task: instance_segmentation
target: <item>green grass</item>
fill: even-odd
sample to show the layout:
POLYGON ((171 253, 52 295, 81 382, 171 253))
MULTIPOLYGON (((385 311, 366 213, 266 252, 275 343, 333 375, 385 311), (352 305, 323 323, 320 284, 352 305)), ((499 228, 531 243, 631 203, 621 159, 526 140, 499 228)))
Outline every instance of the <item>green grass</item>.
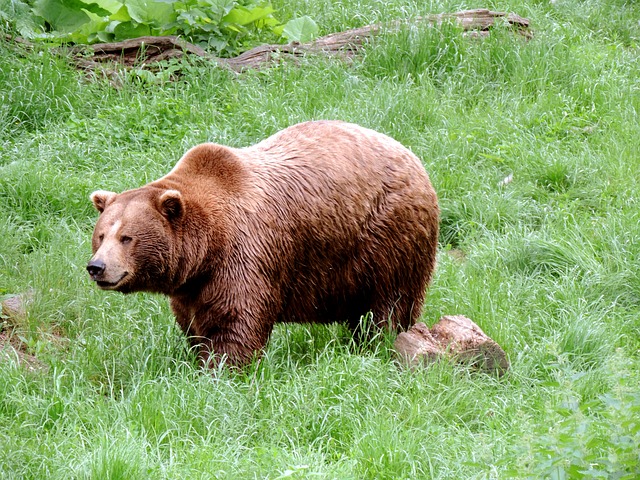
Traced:
MULTIPOLYGON (((130 72, 121 74, 121 88, 77 72, 42 48, 30 53, 0 41, 0 297, 32 290, 35 296, 26 318, 3 325, 16 344, 42 365, 32 371, 5 346, 11 360, 0 361, 0 477, 5 478, 167 478, 435 478, 637 478, 640 473, 640 200, 640 118, 640 7, 629 1, 490 2, 481 6, 516 12, 531 19, 535 35, 529 42, 504 32, 482 41, 464 39, 454 27, 411 29, 377 38, 351 65, 319 57, 238 76, 195 60, 182 66, 183 76, 171 83, 160 71, 155 83, 130 72), (124 296, 97 291, 84 272, 96 215, 87 197, 93 189, 131 189, 165 174, 188 147, 205 140, 245 147, 295 122, 322 118, 343 119, 382 131, 404 143, 423 159, 441 200, 442 219, 438 269, 422 317, 429 326, 444 314, 465 314, 505 348, 512 363, 510 373, 499 379, 446 363, 413 372, 396 368, 386 338, 364 349, 353 348, 344 327, 284 325, 276 328, 263 361, 238 374, 200 370, 162 297, 149 295, 124 296)), ((293 5, 276 1, 282 20, 309 13, 326 33, 389 19, 477 7, 459 2, 342 2, 311 0, 293 5)))

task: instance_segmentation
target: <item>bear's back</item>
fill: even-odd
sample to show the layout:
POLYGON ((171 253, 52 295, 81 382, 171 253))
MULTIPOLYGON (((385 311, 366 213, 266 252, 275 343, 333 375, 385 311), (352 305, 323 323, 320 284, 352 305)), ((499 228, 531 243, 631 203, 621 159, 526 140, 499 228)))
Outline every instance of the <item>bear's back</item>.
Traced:
POLYGON ((258 189, 260 204, 269 205, 264 215, 276 212, 280 220, 300 218, 304 230, 311 223, 318 232, 325 227, 337 234, 351 227, 350 235, 357 234, 366 228, 366 222, 383 213, 385 209, 396 210, 431 208, 438 203, 426 171, 418 158, 398 142, 380 133, 355 125, 337 121, 315 121, 292 126, 254 146, 238 150, 239 156, 244 159, 253 176, 253 182, 258 189))
POLYGON ((340 173, 339 178, 349 179, 378 173, 385 168, 398 169, 396 173, 410 172, 428 178, 420 160, 405 147, 394 139, 378 132, 357 125, 339 121, 309 121, 285 129, 253 146, 241 149, 242 157, 252 159, 277 169, 288 166, 300 168, 304 165, 316 169, 329 169, 327 173, 334 169, 340 173))

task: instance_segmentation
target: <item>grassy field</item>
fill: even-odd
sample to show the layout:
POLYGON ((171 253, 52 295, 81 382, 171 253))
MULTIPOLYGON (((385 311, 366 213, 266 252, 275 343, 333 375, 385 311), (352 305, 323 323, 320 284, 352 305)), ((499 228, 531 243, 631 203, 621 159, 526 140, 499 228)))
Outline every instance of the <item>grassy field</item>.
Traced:
POLYGON ((622 0, 491 1, 481 4, 458 2, 389 2, 380 0, 277 2, 282 20, 305 14, 314 17, 323 34, 394 18, 480 7, 514 12, 531 19, 535 36, 529 41, 500 31, 484 41, 465 39, 454 28, 416 28, 378 38, 352 64, 316 57, 266 70, 236 75, 197 61, 182 64, 182 77, 172 82, 160 71, 153 79, 123 71, 120 88, 76 71, 43 48, 29 53, 0 40, 0 298, 32 290, 34 298, 25 319, 4 321, 0 351, 0 477, 11 479, 165 479, 324 478, 331 479, 640 478, 640 5, 622 0), (392 337, 363 349, 353 349, 344 327, 282 325, 275 330, 263 361, 239 374, 203 371, 195 363, 163 297, 141 294, 125 296, 97 291, 85 272, 96 215, 87 197, 95 189, 125 190, 165 175, 187 148, 204 140, 245 147, 291 124, 312 119, 343 119, 392 135, 422 158, 440 198, 442 214, 438 267, 422 317, 429 326, 444 314, 468 315, 506 350, 513 366, 501 379, 445 363, 413 372, 398 369, 389 350, 392 337))

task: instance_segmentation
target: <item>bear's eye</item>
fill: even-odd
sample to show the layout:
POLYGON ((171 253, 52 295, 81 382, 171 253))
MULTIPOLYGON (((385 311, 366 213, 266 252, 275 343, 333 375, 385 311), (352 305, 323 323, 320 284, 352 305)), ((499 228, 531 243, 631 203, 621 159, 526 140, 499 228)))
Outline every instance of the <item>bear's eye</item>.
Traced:
POLYGON ((104 234, 100 234, 98 238, 99 242, 102 243, 104 238, 104 234))
POLYGON ((128 236, 122 236, 120 240, 122 244, 127 244, 131 242, 132 240, 132 238, 128 236))

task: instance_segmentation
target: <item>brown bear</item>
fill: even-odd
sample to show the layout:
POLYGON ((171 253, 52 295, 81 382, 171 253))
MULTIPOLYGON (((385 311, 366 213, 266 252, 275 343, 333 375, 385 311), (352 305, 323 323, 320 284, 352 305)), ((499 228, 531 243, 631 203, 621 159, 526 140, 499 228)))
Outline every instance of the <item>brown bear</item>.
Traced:
POLYGON ((362 316, 371 312, 374 325, 396 329, 408 329, 418 318, 435 265, 438 234, 438 205, 436 195, 421 161, 397 141, 369 129, 338 121, 312 121, 292 126, 251 147, 237 149, 206 142, 189 150, 166 176, 139 188, 119 193, 96 191, 90 197, 100 214, 92 239, 93 255, 86 270, 101 289, 127 293, 137 291, 159 292, 168 295, 178 323, 207 362, 225 360, 232 365, 244 365, 263 349, 276 322, 345 322, 356 331, 362 316))

